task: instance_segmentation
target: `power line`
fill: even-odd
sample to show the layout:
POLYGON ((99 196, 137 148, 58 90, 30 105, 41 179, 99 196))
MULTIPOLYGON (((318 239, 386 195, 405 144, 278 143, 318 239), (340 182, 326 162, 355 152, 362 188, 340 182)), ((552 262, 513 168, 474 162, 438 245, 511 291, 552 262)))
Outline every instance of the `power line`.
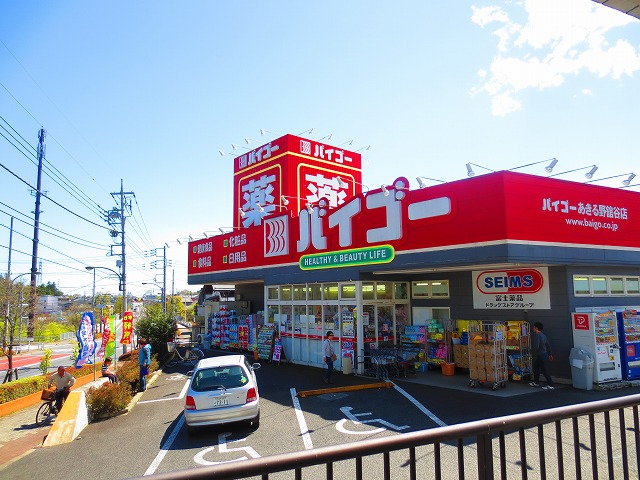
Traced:
MULTIPOLYGON (((39 192, 42 196, 46 198, 53 203, 69 213, 89 223, 94 225, 108 230, 108 227, 103 226, 96 223, 92 221, 87 219, 65 207, 42 192, 39 192)), ((32 190, 38 192, 38 190, 8 168, 4 164, 0 163, 0 167, 1 167, 26 185, 32 190)))
MULTIPOLYGON (((61 233, 70 237, 85 242, 85 246, 92 248, 96 248, 107 249, 108 245, 89 241, 80 237, 75 236, 51 226, 45 223, 41 222, 40 223, 41 230, 50 235, 55 236, 63 240, 72 242, 72 240, 70 240, 62 236, 57 235, 45 229, 49 229, 61 233), (92 242, 94 246, 88 245, 92 242), (44 229, 41 227, 47 227, 44 229)), ((3 205, 13 211, 27 218, 31 221, 32 219, 27 215, 19 211, 0 201, 0 205, 3 205)), ((20 222, 31 226, 31 223, 26 221, 19 218, 13 217, 20 222)), ((10 213, 0 209, 0 212, 5 214, 9 216, 14 216, 10 213)), ((81 245, 79 242, 73 242, 74 243, 81 245)))

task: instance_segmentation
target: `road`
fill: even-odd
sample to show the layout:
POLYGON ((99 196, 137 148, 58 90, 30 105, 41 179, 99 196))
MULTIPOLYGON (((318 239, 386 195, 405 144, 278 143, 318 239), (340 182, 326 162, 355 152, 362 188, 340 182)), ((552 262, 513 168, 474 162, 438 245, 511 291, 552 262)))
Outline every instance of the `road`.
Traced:
MULTIPOLYGON (((317 447, 342 444, 520 412, 530 411, 617 396, 624 392, 580 391, 564 385, 551 392, 510 383, 506 389, 493 392, 485 387, 470 389, 466 377, 442 380, 438 372, 426 373, 437 376, 436 380, 450 382, 445 387, 397 380, 395 388, 340 392, 302 398, 295 396, 298 392, 322 387, 322 370, 292 365, 276 365, 267 363, 257 371, 262 405, 261 425, 257 430, 243 425, 223 426, 202 429, 190 437, 184 427, 182 414, 186 382, 186 367, 179 367, 163 372, 144 394, 129 414, 93 423, 84 429, 77 440, 69 444, 33 450, 30 454, 6 466, 0 473, 3 478, 42 478, 51 472, 50 467, 61 458, 72 459, 74 467, 65 471, 65 478, 73 480, 86 478, 86 469, 92 468, 92 477, 112 480, 166 472, 280 453, 302 451, 317 447), (109 458, 104 460, 105 451, 109 458)), ((350 376, 336 376, 337 385, 367 383, 373 379, 350 376)), ((365 477, 379 478, 379 461, 365 462, 365 477)), ((627 393, 637 393, 638 388, 629 388, 627 393)), ((402 469, 407 467, 398 463, 395 468, 402 469)))
MULTIPOLYGON (((67 367, 74 365, 70 358, 73 352, 73 345, 67 341, 67 343, 49 344, 45 344, 43 349, 37 349, 31 345, 29 353, 23 353, 13 356, 13 367, 18 369, 18 378, 26 378, 43 374, 39 368, 44 349, 50 349, 52 352, 52 359, 49 371, 55 371, 59 365, 67 367)), ((8 361, 7 357, 0 357, 0 378, 4 380, 8 367, 8 361)), ((122 354, 122 346, 119 345, 118 354, 122 354)), ((27 346, 23 346, 23 352, 27 352, 27 346)))

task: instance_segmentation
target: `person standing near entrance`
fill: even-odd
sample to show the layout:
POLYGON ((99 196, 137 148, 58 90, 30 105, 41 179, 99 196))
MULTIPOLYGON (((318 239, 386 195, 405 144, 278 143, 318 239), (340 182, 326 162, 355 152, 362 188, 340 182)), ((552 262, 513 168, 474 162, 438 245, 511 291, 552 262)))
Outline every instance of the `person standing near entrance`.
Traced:
POLYGON ((328 331, 326 334, 326 338, 323 343, 323 349, 324 361, 327 365, 327 372, 325 376, 324 383, 330 384, 331 383, 335 383, 331 380, 331 376, 333 371, 333 363, 338 357, 335 355, 331 341, 334 335, 332 331, 328 331))
POLYGON ((547 382, 547 386, 541 388, 548 390, 554 390, 554 383, 549 373, 550 362, 553 361, 551 346, 546 336, 543 332, 544 327, 541 322, 536 322, 534 325, 534 333, 532 339, 532 349, 533 371, 534 377, 530 385, 538 388, 539 384, 540 374, 543 374, 547 382))

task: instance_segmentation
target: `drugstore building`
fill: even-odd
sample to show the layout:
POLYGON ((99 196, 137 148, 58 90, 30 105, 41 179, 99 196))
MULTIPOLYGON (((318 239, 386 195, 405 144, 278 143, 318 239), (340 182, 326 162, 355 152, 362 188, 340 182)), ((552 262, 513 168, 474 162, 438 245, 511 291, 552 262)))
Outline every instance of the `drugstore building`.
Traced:
POLYGON ((399 344, 408 327, 450 320, 454 330, 467 321, 504 322, 509 321, 542 322, 554 350, 553 376, 570 378, 569 352, 572 347, 571 312, 606 307, 618 308, 640 306, 640 194, 632 191, 505 171, 419 188, 403 177, 391 178, 388 184, 374 190, 363 189, 360 154, 292 135, 286 135, 234 159, 233 231, 188 243, 189 285, 235 284, 236 299, 261 322, 273 324, 289 361, 322 367, 322 341, 327 330, 333 330, 339 357, 337 369, 342 359, 362 355, 363 350, 383 344, 399 344))

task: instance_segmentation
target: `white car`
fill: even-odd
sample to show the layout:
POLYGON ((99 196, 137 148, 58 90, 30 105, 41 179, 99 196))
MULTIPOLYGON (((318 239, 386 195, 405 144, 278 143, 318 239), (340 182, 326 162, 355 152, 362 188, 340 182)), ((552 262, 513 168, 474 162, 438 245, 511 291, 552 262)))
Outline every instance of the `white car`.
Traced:
POLYGON ((259 363, 250 364, 243 355, 229 355, 200 360, 192 374, 185 402, 184 415, 188 433, 192 433, 195 427, 245 421, 258 428, 260 419, 260 411, 258 387, 256 376, 254 371, 261 367, 259 363))

